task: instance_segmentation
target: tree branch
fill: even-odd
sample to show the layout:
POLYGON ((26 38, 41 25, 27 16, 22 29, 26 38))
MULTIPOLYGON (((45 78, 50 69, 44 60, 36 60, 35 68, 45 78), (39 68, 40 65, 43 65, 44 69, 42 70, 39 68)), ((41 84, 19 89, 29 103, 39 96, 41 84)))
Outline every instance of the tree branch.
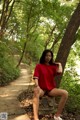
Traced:
POLYGON ((15 0, 14 0, 10 9, 10 10, 7 20, 6 18, 6 23, 7 23, 11 15, 12 10, 15 2, 15 0))
POLYGON ((46 50, 47 46, 49 43, 53 34, 54 29, 55 31, 56 26, 57 25, 53 26, 53 27, 48 37, 48 39, 47 39, 44 47, 45 47, 46 50))
POLYGON ((56 38, 55 36, 55 38, 52 45, 50 49, 53 49, 55 44, 59 41, 59 38, 61 34, 60 32, 56 38))

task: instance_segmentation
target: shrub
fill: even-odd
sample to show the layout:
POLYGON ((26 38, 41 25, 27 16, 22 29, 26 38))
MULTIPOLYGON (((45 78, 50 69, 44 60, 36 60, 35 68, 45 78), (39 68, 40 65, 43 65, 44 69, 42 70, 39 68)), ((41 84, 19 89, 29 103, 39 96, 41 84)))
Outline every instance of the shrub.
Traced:
POLYGON ((6 44, 4 43, 0 43, 0 86, 6 85, 10 82, 18 77, 20 72, 19 73, 19 69, 15 67, 15 61, 14 60, 11 56, 9 52, 10 52, 10 51, 6 44))
POLYGON ((69 93, 68 102, 67 100, 66 108, 67 112, 76 113, 76 112, 80 112, 80 86, 79 82, 78 78, 79 80, 78 76, 75 71, 73 72, 75 73, 71 74, 71 71, 66 71, 64 74, 63 78, 63 82, 61 83, 61 87, 67 90, 69 93), (76 73, 76 77, 75 75, 76 73))

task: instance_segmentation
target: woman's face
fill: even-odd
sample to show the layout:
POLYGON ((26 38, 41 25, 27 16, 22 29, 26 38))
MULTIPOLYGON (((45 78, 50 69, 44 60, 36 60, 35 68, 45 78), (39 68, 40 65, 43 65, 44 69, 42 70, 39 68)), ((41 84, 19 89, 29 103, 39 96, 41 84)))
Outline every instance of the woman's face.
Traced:
POLYGON ((48 63, 49 63, 52 57, 51 53, 49 52, 48 52, 45 57, 45 62, 48 63))

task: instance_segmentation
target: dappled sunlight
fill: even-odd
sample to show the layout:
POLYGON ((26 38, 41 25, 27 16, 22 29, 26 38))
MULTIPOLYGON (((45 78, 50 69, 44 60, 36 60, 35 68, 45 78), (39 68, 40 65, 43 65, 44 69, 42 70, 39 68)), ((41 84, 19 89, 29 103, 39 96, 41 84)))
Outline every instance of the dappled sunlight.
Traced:
POLYGON ((0 93, 0 97, 8 97, 12 95, 13 93, 13 95, 19 90, 14 90, 8 91, 8 90, 0 93))
POLYGON ((21 86, 25 86, 34 85, 34 83, 17 83, 14 85, 21 86))
POLYGON ((27 73, 26 69, 21 69, 21 74, 23 74, 27 73))
POLYGON ((30 120, 27 114, 23 114, 25 115, 20 115, 17 117, 16 117, 13 119, 11 120, 30 120))
POLYGON ((2 94, 4 93, 0 94, 0 97, 4 98, 5 96, 6 98, 11 96, 15 94, 18 90, 10 90, 12 91, 2 94))
POLYGON ((8 94, 3 94, 5 95, 0 95, 0 97, 8 97, 10 95, 8 94))
POLYGON ((27 78, 28 80, 31 76, 26 77, 25 75, 19 78, 20 79, 25 79, 27 82, 27 78))
POLYGON ((28 106, 32 105, 32 97, 31 99, 29 98, 25 99, 20 102, 20 107, 24 107, 22 108, 26 107, 30 107, 28 106))

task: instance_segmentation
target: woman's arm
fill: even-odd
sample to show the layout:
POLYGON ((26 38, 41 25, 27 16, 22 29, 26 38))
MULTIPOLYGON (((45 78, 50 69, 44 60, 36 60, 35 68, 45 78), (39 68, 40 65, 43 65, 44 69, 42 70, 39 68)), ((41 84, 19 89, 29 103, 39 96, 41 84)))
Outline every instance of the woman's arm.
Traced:
POLYGON ((61 63, 57 63, 56 61, 56 64, 58 64, 58 68, 57 71, 58 73, 62 73, 63 70, 62 67, 61 63))
POLYGON ((38 81, 38 79, 36 78, 34 79, 35 83, 35 86, 38 87, 39 86, 38 81))

